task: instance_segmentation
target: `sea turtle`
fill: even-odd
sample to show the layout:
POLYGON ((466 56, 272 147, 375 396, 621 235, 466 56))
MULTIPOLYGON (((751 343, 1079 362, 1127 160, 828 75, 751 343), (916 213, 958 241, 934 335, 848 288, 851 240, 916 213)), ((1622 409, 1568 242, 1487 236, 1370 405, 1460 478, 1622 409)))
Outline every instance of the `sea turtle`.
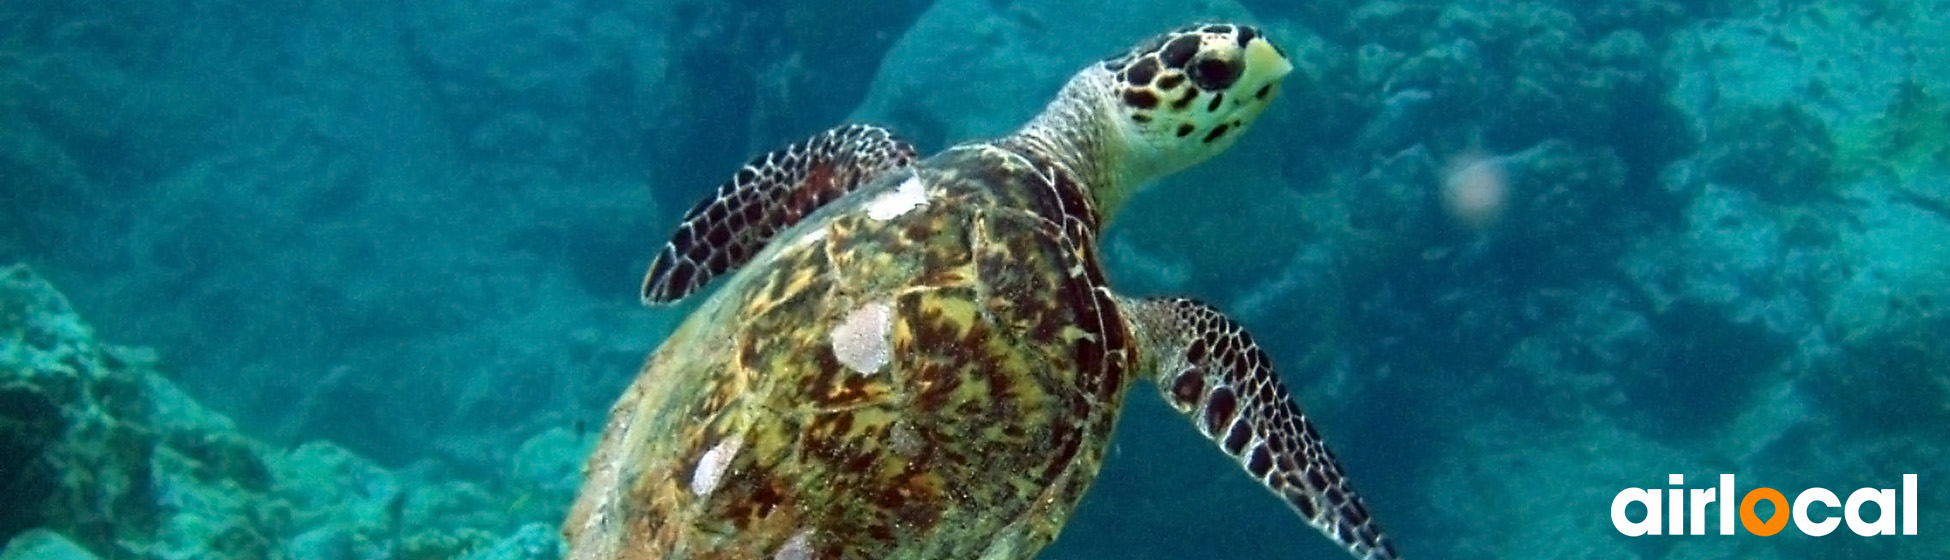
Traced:
POLYGON ((1096 238, 1105 222, 1141 185, 1224 151, 1273 99, 1292 63, 1255 27, 1215 22, 1164 32, 1076 74, 1042 113, 1009 137, 959 145, 926 159, 883 128, 849 124, 753 159, 689 213, 651 265, 641 293, 647 304, 673 303, 730 272, 724 286, 699 306, 650 358, 612 410, 565 529, 575 559, 1030 558, 1055 536, 1098 471, 1128 387, 1140 377, 1155 382, 1167 402, 1303 518, 1359 558, 1396 558, 1396 551, 1251 336, 1216 309, 1187 299, 1136 299, 1111 292, 1101 270, 1096 238))

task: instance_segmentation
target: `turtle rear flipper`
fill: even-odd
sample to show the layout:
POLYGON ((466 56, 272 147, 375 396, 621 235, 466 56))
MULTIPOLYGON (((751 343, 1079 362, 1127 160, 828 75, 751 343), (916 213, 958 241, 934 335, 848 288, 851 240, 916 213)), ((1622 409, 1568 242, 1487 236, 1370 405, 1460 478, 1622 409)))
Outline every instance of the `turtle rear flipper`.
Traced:
POLYGON ((1370 516, 1364 500, 1355 493, 1329 449, 1272 368, 1268 357, 1242 327, 1215 309, 1190 299, 1121 300, 1121 305, 1132 321, 1160 389, 1170 405, 1190 418, 1199 430, 1308 522, 1360 559, 1398 559, 1394 546, 1370 516))
POLYGON ((679 227, 652 262, 640 292, 645 304, 672 303, 696 291, 713 278, 748 262, 774 236, 830 202, 891 170, 905 167, 916 160, 914 148, 885 129, 865 124, 844 125, 752 159, 711 195, 688 210, 679 227))

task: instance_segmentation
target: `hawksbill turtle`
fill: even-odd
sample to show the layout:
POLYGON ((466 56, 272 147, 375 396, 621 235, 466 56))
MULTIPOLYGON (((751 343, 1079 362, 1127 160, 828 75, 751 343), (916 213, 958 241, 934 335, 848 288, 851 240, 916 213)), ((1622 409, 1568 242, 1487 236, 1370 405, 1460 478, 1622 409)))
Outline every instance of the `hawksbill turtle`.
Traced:
POLYGON ((1395 550, 1251 335, 1214 308, 1188 299, 1132 298, 1111 291, 1102 273, 1096 239, 1105 222, 1140 186, 1226 150, 1272 101, 1292 63, 1255 27, 1220 23, 1189 26, 1155 36, 1076 73, 1043 112, 1007 138, 958 145, 926 159, 884 128, 849 124, 755 158, 690 211, 652 263, 641 290, 646 304, 674 303, 724 275, 724 286, 696 309, 648 360, 611 412, 564 530, 574 559, 1030 558, 1054 538, 1099 470, 1128 387, 1145 378, 1204 435, 1309 523, 1358 558, 1397 558, 1395 550))

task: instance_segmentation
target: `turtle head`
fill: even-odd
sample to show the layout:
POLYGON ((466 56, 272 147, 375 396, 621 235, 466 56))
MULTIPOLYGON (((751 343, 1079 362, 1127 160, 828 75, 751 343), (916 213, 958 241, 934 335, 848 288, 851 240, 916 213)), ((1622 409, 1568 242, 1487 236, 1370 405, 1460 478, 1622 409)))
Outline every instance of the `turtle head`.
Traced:
POLYGON ((1123 54, 1104 61, 1098 66, 1110 76, 1110 113, 1116 128, 1111 139, 1119 188, 1130 189, 1199 162, 1227 149, 1276 97, 1282 80, 1294 67, 1285 54, 1254 27, 1228 24, 1205 24, 1182 28, 1147 39, 1123 54))
POLYGON ((1143 185, 1225 151, 1277 96, 1282 78, 1294 69, 1287 56, 1254 27, 1216 23, 1188 26, 1149 38, 1124 52, 1087 67, 1068 82, 1053 103, 1015 135, 1004 141, 1030 152, 1049 156, 1084 176, 1091 189, 1097 211, 1107 218, 1143 185))

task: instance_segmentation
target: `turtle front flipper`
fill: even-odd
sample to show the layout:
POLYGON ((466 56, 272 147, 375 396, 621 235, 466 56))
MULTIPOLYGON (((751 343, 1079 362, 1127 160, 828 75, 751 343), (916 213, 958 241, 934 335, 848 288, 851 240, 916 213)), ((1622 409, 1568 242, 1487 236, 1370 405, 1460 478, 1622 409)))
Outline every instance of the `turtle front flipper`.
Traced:
POLYGON ((678 228, 648 268, 641 295, 646 304, 672 303, 698 290, 716 276, 742 265, 759 252, 773 236, 830 202, 890 170, 904 167, 916 160, 914 148, 885 129, 869 125, 855 124, 838 127, 750 160, 731 179, 720 185, 712 196, 700 201, 687 212, 678 228))
POLYGON ((1244 329, 1215 309, 1193 300, 1175 299, 1124 300, 1120 303, 1138 334, 1144 358, 1168 403, 1191 419, 1198 429, 1308 522, 1359 558, 1372 560, 1399 558, 1391 542, 1370 516, 1364 500, 1355 493, 1335 459, 1307 417, 1274 372, 1267 355, 1244 329))

